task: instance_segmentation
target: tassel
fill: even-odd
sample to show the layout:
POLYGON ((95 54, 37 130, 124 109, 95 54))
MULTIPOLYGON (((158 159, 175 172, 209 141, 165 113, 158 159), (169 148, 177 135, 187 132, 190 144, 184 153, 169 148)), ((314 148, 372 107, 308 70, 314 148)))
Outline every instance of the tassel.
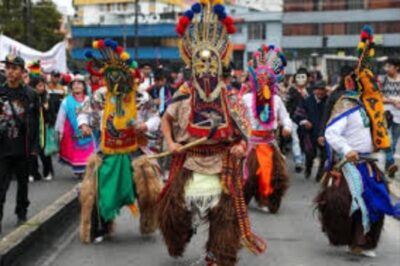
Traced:
POLYGON ((130 205, 128 205, 128 207, 130 210, 133 217, 136 218, 139 216, 139 211, 135 203, 134 203, 130 205))

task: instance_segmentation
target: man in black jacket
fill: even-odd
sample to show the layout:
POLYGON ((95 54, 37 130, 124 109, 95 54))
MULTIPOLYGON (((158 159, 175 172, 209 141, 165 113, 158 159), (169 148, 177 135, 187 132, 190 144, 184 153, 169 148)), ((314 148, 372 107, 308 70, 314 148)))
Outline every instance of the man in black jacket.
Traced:
POLYGON ((303 149, 306 155, 306 164, 305 177, 309 178, 311 174, 314 160, 319 154, 320 163, 316 177, 316 181, 319 181, 322 176, 326 156, 322 145, 317 142, 319 135, 327 96, 326 89, 326 83, 321 80, 314 82, 313 89, 313 94, 307 97, 296 111, 294 120, 299 126, 299 137, 300 137, 303 149))
POLYGON ((38 114, 37 97, 33 90, 23 84, 22 77, 25 64, 24 60, 20 57, 14 55, 10 55, 2 62, 6 64, 6 75, 7 81, 0 86, 0 190, 0 222, 3 216, 3 208, 7 192, 11 178, 15 174, 18 183, 17 196, 17 202, 15 212, 18 218, 18 224, 25 222, 27 218, 27 210, 30 203, 28 197, 28 165, 27 161, 30 154, 37 154, 38 150, 38 114))

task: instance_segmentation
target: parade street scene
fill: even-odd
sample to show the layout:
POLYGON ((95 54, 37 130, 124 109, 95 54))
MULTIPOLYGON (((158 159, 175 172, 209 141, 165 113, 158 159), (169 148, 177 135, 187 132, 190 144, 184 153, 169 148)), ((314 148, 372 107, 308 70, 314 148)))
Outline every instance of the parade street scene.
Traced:
POLYGON ((396 266, 400 264, 400 0, 23 0, 0 0, 0 266, 396 266))

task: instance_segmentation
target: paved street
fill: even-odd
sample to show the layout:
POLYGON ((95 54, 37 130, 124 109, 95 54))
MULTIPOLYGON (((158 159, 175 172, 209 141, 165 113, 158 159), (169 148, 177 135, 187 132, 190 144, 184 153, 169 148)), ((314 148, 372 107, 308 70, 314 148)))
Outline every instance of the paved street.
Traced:
MULTIPOLYGON (((29 197, 31 204, 28 213, 28 219, 34 216, 76 185, 78 181, 74 178, 72 173, 68 167, 57 163, 57 158, 54 156, 53 161, 55 168, 56 175, 54 180, 50 182, 46 181, 35 182, 29 184, 29 197)), ((8 191, 6 203, 4 209, 4 216, 2 224, 3 234, 0 236, 3 237, 16 228, 17 217, 14 214, 16 194, 16 181, 13 180, 8 191)))
MULTIPOLYGON (((243 250, 240 255, 241 260, 239 265, 244 266, 278 265, 283 266, 379 266, 393 266, 400 265, 400 222, 387 218, 380 245, 377 251, 378 257, 374 259, 358 258, 345 253, 345 248, 336 248, 330 247, 326 238, 320 231, 319 224, 311 202, 318 189, 318 185, 311 180, 307 181, 300 175, 292 175, 292 184, 279 215, 270 215, 251 208, 250 212, 254 230, 268 241, 268 250, 266 254, 256 257, 243 250)), ((201 229, 198 235, 194 237, 188 247, 184 259, 174 260, 168 256, 159 234, 149 237, 141 237, 138 231, 138 221, 131 217, 126 209, 117 221, 117 231, 113 238, 100 244, 87 246, 80 244, 77 234, 77 230, 59 245, 58 252, 52 253, 50 257, 44 258, 40 265, 47 266, 68 266, 73 265, 92 266, 123 266, 127 265, 136 266, 142 265, 149 266, 180 266, 203 265, 204 250, 206 231, 206 226, 201 229)))

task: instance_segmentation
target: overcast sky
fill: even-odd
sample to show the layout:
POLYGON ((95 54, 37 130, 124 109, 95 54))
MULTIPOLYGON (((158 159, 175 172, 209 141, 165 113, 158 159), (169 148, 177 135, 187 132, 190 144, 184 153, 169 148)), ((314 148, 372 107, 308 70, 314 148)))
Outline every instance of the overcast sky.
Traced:
POLYGON ((55 2, 59 8, 59 10, 66 14, 72 15, 74 10, 73 11, 72 4, 72 0, 53 0, 53 2, 55 2))

